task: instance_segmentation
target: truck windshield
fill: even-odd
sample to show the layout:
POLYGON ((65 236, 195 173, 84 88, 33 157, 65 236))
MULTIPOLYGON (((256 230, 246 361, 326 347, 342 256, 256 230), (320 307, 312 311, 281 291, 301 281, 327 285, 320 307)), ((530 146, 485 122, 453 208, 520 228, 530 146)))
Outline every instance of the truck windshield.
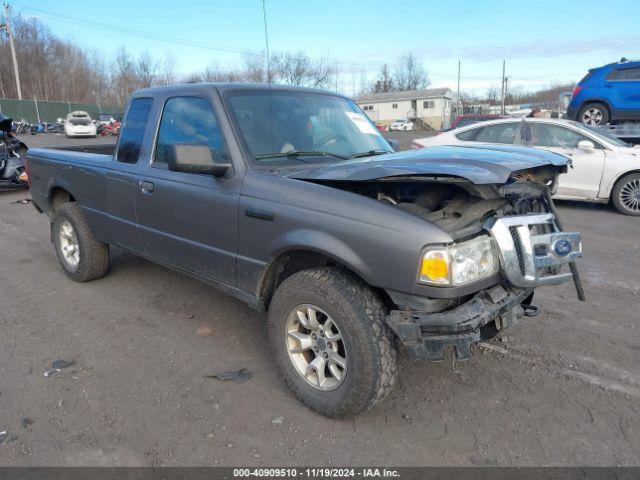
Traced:
POLYGON ((274 90, 230 92, 226 97, 233 117, 238 126, 244 142, 256 164, 289 164, 301 162, 336 162, 370 153, 374 155, 393 151, 377 129, 352 101, 342 97, 319 93, 282 91, 274 90))

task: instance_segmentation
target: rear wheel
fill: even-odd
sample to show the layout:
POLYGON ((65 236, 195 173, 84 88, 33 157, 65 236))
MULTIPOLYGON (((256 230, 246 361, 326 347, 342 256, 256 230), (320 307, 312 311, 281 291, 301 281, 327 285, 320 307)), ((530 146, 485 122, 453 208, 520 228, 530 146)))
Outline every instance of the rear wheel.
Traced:
POLYGON ((633 173, 624 177, 617 182, 612 192, 612 200, 614 205, 619 212, 627 215, 640 216, 640 173, 633 173))
POLYGON ((607 107, 603 104, 594 102, 586 104, 581 108, 578 117, 579 121, 584 124, 594 126, 609 124, 610 116, 607 107))
POLYGON ((100 278, 106 274, 109 262, 109 249, 108 245, 97 240, 93 234, 82 212, 75 202, 61 204, 56 210, 52 225, 52 231, 55 249, 60 263, 66 274, 75 281, 84 282, 100 278))
POLYGON ((269 333, 278 369, 295 395, 310 408, 326 416, 337 418, 355 415, 370 408, 390 392, 396 380, 396 353, 392 334, 384 322, 385 307, 373 291, 358 278, 335 268, 325 267, 301 271, 287 278, 276 290, 269 311, 269 333))

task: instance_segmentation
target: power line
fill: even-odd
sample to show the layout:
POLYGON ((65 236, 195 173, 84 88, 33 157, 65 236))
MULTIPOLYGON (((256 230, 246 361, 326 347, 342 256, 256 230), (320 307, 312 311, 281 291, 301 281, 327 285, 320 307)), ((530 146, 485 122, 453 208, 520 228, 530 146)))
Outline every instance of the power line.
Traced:
MULTIPOLYGON (((24 6, 23 10, 29 12, 34 12, 41 16, 65 23, 88 28, 95 30, 100 30, 127 36, 139 37, 157 41, 221 52, 239 54, 251 56, 262 57, 264 53, 253 50, 236 48, 222 45, 196 41, 148 32, 130 28, 63 15, 37 8, 24 6)), ((372 62, 368 64, 350 62, 334 61, 331 63, 347 66, 361 65, 362 66, 370 66, 378 62, 372 62)), ((381 64, 385 62, 379 62, 381 64)))
MULTIPOLYGON (((205 42, 195 41, 177 37, 142 31, 136 29, 64 15, 33 7, 23 6, 22 10, 36 13, 36 18, 41 16, 64 23, 126 36, 143 38, 155 41, 226 53, 258 57, 263 57, 264 53, 258 51, 205 42)), ((366 62, 360 62, 333 60, 332 64, 348 67, 355 71, 357 67, 379 68, 384 64, 389 62, 382 60, 373 60, 366 62)), ((456 74, 429 71, 429 75, 436 78, 454 79, 456 74)), ((474 80, 478 81, 493 80, 493 76, 464 76, 461 80, 474 80)), ((545 78, 552 78, 552 75, 536 76, 528 76, 526 80, 541 80, 545 78)), ((263 16, 266 11, 263 4, 263 16)), ((311 60, 328 60, 318 58, 311 60)), ((520 77, 511 76, 515 79, 520 77)))

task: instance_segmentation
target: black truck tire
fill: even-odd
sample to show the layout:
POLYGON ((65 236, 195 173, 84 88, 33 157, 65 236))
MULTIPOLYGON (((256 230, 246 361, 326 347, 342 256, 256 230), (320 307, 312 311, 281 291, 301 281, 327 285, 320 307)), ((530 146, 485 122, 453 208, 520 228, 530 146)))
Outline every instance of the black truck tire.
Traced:
POLYGON ((74 201, 60 205, 55 212, 52 224, 52 236, 57 256, 64 271, 72 279, 81 283, 99 278, 106 274, 109 264, 109 246, 96 239, 81 210, 74 201))
POLYGON ((397 353, 393 335, 384 321, 386 310, 378 296, 358 277, 333 267, 320 267, 300 271, 285 279, 277 289, 270 304, 268 319, 269 334, 277 368, 287 384, 298 398, 309 407, 323 415, 334 418, 350 417, 367 410, 387 396, 394 386, 397 375, 397 353), (298 330, 313 332, 312 328, 306 329, 300 319, 300 311, 309 326, 312 314, 318 325, 319 331, 315 346, 298 353, 289 353, 302 347, 303 343, 289 333, 299 334, 298 330), (322 368, 333 388, 321 389, 319 375, 312 370, 309 378, 302 374, 306 362, 313 363, 328 352, 329 356, 322 368), (331 363, 335 354, 344 360, 344 367, 338 381, 333 372, 340 369, 337 362, 331 363), (314 314, 309 313, 309 308, 316 310, 314 314), (340 337, 335 343, 330 340, 340 337))
POLYGON ((613 204, 620 213, 633 216, 640 216, 640 173, 631 173, 618 180, 612 190, 611 197, 613 204))

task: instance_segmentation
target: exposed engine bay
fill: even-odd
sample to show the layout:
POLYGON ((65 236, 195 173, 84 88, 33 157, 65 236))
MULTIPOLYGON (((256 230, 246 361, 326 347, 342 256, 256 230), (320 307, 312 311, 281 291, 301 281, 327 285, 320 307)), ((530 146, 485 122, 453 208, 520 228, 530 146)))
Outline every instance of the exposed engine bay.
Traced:
POLYGON ((547 188, 553 191, 559 171, 557 167, 539 167, 531 170, 514 173, 505 185, 478 185, 458 177, 428 177, 424 176, 390 177, 375 180, 356 182, 331 181, 331 186, 369 197, 388 204, 420 217, 437 225, 457 239, 475 234, 483 228, 484 221, 490 216, 504 216, 549 212, 546 196, 547 188))

